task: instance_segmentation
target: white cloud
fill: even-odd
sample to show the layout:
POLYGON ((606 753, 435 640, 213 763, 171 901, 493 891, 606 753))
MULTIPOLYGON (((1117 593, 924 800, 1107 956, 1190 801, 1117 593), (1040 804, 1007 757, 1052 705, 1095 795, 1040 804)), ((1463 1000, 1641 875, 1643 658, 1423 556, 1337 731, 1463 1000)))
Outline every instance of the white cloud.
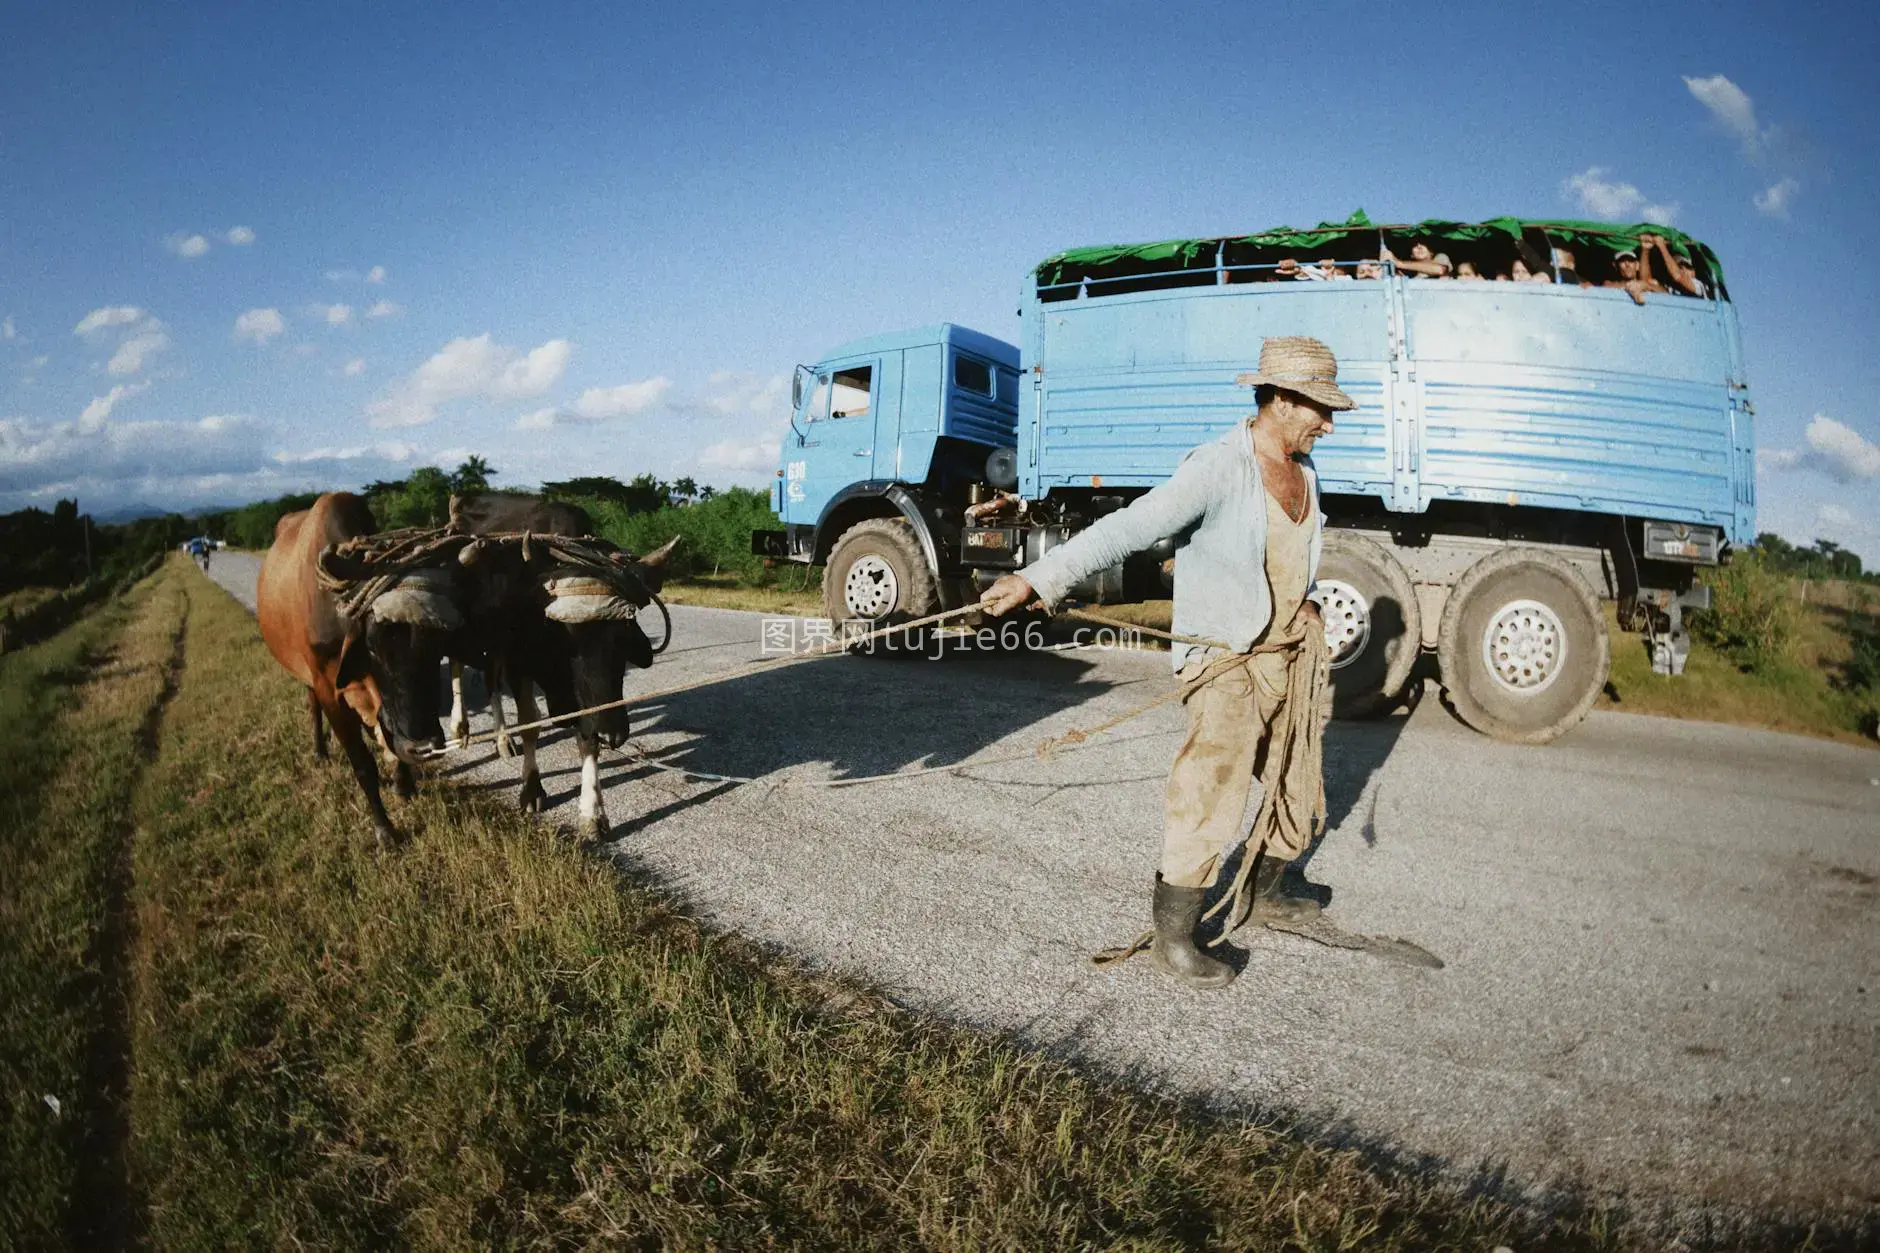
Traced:
POLYGON ((347 361, 343 368, 343 374, 348 377, 356 377, 366 369, 366 361, 360 357, 347 361))
POLYGON ((116 384, 106 395, 94 398, 82 412, 77 422, 77 431, 88 434, 97 431, 104 425, 119 402, 148 389, 151 383, 116 384))
POLYGON ((139 332, 122 342, 107 364, 107 372, 113 375, 126 375, 139 373, 150 358, 170 346, 171 341, 155 319, 151 319, 140 328, 139 332))
POLYGON ((558 382, 567 365, 572 349, 571 340, 556 339, 544 343, 505 367, 492 390, 493 398, 500 400, 531 398, 544 394, 558 382))
POLYGON ((207 253, 210 247, 208 239, 200 234, 185 235, 180 232, 167 238, 164 245, 174 254, 187 259, 197 258, 207 253))
POLYGON ((1608 181, 1606 168, 1595 166, 1564 180, 1561 186, 1562 194, 1574 199, 1579 209, 1593 217, 1606 220, 1642 220, 1670 226, 1679 210, 1677 204, 1651 203, 1636 185, 1624 182, 1608 181))
POLYGON ((1753 160, 1759 158, 1765 146, 1774 136, 1773 130, 1764 130, 1759 125, 1751 98, 1726 76, 1719 74, 1704 78, 1682 77, 1687 89, 1711 114, 1714 119, 1742 145, 1745 155, 1753 160))
POLYGON ((364 281, 369 284, 382 284, 386 278, 386 268, 382 265, 375 265, 366 273, 364 281))
POLYGON ((496 344, 488 332, 476 337, 464 337, 449 342, 383 398, 367 407, 373 424, 380 427, 418 425, 434 419, 438 405, 455 399, 481 397, 496 401, 526 399, 544 394, 560 380, 573 346, 565 339, 550 340, 523 355, 511 347, 496 344))
POLYGON ((271 338, 283 334, 287 326, 278 310, 270 307, 251 309, 238 316, 234 324, 233 337, 238 340, 249 340, 258 345, 264 345, 271 338))
POLYGON ((709 376, 705 405, 720 414, 731 415, 746 413, 765 415, 782 414, 786 408, 790 385, 790 374, 782 373, 767 376, 740 372, 721 371, 709 376))
POLYGON ((1782 218, 1789 217, 1790 205, 1800 188, 1799 182, 1791 177, 1785 177, 1753 197, 1754 206, 1765 215, 1782 218))
POLYGON ((750 439, 727 439, 708 446, 698 454, 698 463, 702 469, 742 473, 774 469, 779 463, 781 433, 775 433, 750 439))
POLYGON ((96 309, 86 315, 74 328, 74 334, 88 335, 105 328, 134 324, 144 318, 145 314, 141 308, 130 306, 111 306, 96 309))
POLYGON ((1799 469, 1818 471, 1844 484, 1880 477, 1880 448, 1851 427, 1819 413, 1810 421, 1803 434, 1803 447, 1794 449, 1761 449, 1758 454, 1758 469, 1776 471, 1799 469))
POLYGON ((107 363, 106 368, 111 375, 125 375, 139 373, 150 358, 169 347, 171 342, 161 321, 135 306, 107 306, 90 311, 74 328, 74 333, 97 341, 103 331, 128 327, 127 338, 123 339, 107 363))
POLYGON ((271 459, 278 465, 293 465, 325 461, 351 461, 369 457, 387 461, 401 462, 410 460, 417 450, 413 444, 395 442, 386 442, 377 444, 337 448, 329 447, 298 451, 275 451, 271 459))
POLYGON ((0 339, 11 341, 17 337, 17 331, 12 315, 7 315, 0 323, 0 339))
POLYGON ((602 420, 637 415, 658 405, 672 387, 672 380, 663 376, 658 376, 638 382, 623 384, 608 388, 590 388, 583 392, 572 407, 574 415, 587 420, 602 420))
POLYGON ((351 306, 344 304, 335 304, 321 308, 321 313, 326 323, 330 326, 341 326, 350 322, 353 312, 351 306))
POLYGON ((166 479, 252 468, 262 463, 261 442, 266 429, 252 418, 240 415, 218 415, 192 421, 95 422, 88 427, 80 422, 41 424, 18 419, 0 421, 0 492, 32 491, 73 479, 95 482, 129 478, 166 479))
POLYGON ((256 239, 256 232, 248 226, 235 226, 227 231, 225 238, 230 245, 237 246, 245 246, 252 245, 256 239))
POLYGON ((356 281, 361 277, 358 271, 350 269, 327 270, 324 275, 327 280, 335 282, 345 282, 356 281))
POLYGON ((402 312, 401 306, 389 300, 380 300, 367 309, 364 316, 369 319, 375 319, 395 316, 402 312))
POLYGON ((519 417, 514 425, 514 429, 521 431, 536 431, 552 429, 557 423, 558 412, 553 406, 532 411, 519 417))
POLYGON ((92 430, 80 430, 78 422, 40 423, 24 419, 0 419, 0 511, 49 502, 59 496, 140 501, 180 509, 220 506, 277 496, 287 492, 352 487, 370 479, 398 477, 407 471, 416 450, 409 445, 392 443, 298 451, 279 450, 272 426, 245 415, 217 415, 191 421, 107 422, 92 430))

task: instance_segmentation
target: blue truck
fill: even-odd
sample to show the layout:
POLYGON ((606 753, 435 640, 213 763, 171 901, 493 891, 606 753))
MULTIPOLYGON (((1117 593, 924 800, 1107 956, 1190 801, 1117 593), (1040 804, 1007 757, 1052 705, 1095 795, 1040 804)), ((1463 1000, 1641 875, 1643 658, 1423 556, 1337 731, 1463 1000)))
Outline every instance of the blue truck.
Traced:
MULTIPOLYGON (((1610 660, 1604 601, 1649 635, 1657 669, 1680 673, 1687 648, 1682 611, 1709 604, 1696 572, 1754 538, 1754 437, 1737 322, 1718 260, 1708 247, 1668 227, 1517 219, 1374 226, 1360 216, 1314 229, 1066 251, 1035 267, 1020 292, 1021 347, 951 324, 856 340, 799 369, 772 503, 784 526, 753 535, 754 553, 822 566, 826 616, 891 624, 971 602, 982 588, 1165 480, 1186 452, 1248 416, 1254 405, 1245 380, 1266 335, 1311 334, 1337 353, 1341 384, 1359 403, 1313 453, 1329 527, 1317 589, 1333 653, 1335 710, 1350 717, 1386 709, 1401 693, 1420 654, 1434 653, 1450 704, 1469 725, 1502 739, 1543 743, 1580 721, 1606 682, 1610 660), (1426 255, 1482 279, 1417 275, 1408 258, 1426 255), (1642 271, 1623 282, 1628 252, 1642 271)), ((1174 577, 1174 535, 1082 585, 1076 594, 1098 603, 1166 595, 1174 577)))

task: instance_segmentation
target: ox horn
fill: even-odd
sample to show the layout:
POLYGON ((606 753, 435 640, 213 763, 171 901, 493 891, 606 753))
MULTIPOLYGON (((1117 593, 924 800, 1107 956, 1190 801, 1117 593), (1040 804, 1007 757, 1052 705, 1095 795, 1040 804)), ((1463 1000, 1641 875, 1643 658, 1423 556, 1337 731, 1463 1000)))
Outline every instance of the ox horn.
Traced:
POLYGON ((675 535, 663 545, 637 560, 636 565, 656 569, 663 569, 668 559, 679 544, 682 537, 675 535))
POLYGON ((650 595, 657 594, 663 585, 668 560, 680 541, 681 536, 675 536, 662 546, 631 564, 630 568, 650 595))

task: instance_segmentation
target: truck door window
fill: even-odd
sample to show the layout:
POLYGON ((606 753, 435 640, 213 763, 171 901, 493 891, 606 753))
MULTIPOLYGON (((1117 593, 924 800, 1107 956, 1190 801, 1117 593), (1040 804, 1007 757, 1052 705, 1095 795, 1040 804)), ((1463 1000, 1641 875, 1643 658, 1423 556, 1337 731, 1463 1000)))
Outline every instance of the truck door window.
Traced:
POLYGON ((835 418, 868 416, 870 408, 872 377, 872 366, 845 367, 835 373, 833 381, 833 394, 830 416, 835 418))
POLYGON ((985 363, 961 354, 954 357, 954 385, 960 389, 987 396, 994 394, 991 370, 985 363))
POLYGON ((804 412, 806 422, 813 422, 830 417, 830 375, 826 373, 817 375, 804 412))

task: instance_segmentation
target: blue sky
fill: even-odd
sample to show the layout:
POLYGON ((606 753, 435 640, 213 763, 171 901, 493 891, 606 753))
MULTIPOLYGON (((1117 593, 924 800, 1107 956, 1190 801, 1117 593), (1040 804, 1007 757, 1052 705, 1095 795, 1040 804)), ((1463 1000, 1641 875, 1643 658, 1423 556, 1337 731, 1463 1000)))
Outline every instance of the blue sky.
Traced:
POLYGON ((52 6, 8 10, 0 70, 0 510, 77 494, 87 509, 233 502, 305 487, 350 486, 479 451, 514 485, 583 473, 687 475, 722 485, 770 477, 790 367, 851 336, 946 319, 1015 339, 1017 288, 1032 263, 1066 246, 1309 224, 1362 206, 1377 220, 1567 213, 1635 220, 1657 205, 1722 256, 1739 306, 1759 423, 1762 525, 1796 538, 1833 537, 1880 563, 1880 299, 1864 256, 1879 195, 1880 23, 1869 6, 1453 7, 1439 15, 1335 5, 520 5, 52 6))

